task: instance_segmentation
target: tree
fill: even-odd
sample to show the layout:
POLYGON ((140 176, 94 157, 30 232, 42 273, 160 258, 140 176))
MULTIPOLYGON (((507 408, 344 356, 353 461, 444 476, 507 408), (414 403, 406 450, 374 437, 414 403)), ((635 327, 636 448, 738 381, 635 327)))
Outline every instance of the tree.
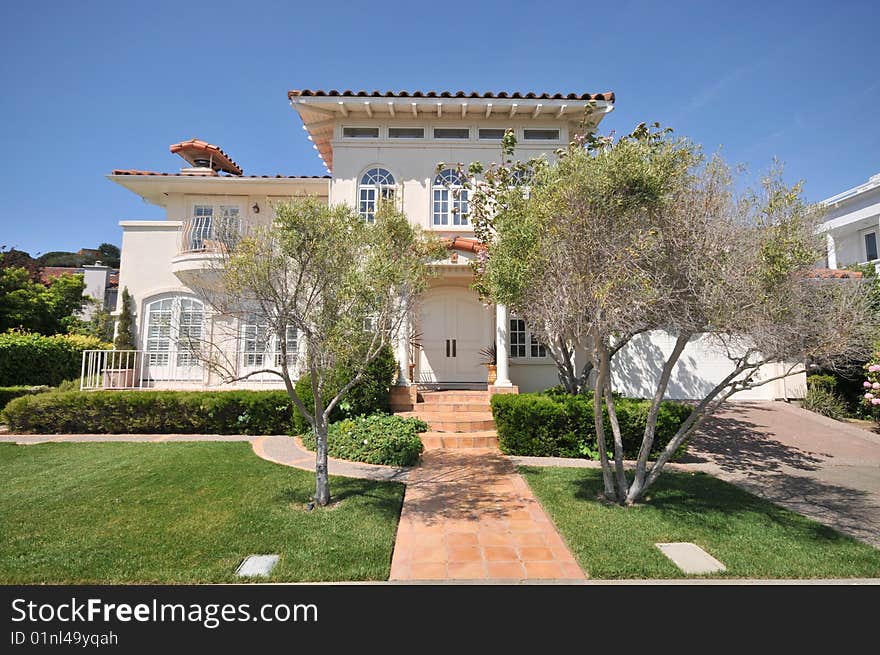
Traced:
POLYGON ((113 341, 115 350, 136 350, 134 334, 134 320, 131 297, 126 286, 124 287, 121 296, 121 308, 116 330, 116 336, 113 341))
POLYGON ((424 236, 390 203, 382 203, 371 226, 347 205, 329 207, 310 197, 277 204, 273 226, 255 229, 241 240, 235 232, 221 236, 222 244, 199 292, 215 315, 210 339, 192 338, 188 348, 228 383, 256 375, 280 376, 294 405, 309 423, 317 439, 315 503, 323 506, 331 502, 327 464, 328 420, 333 410, 362 378, 367 367, 396 337, 402 323, 427 284, 428 262, 442 256, 435 241, 424 236), (253 347, 252 369, 242 374, 230 352, 240 323, 249 326, 253 347), (297 393, 294 382, 299 372, 308 373, 313 394, 308 407, 297 393), (305 342, 299 353, 291 350, 296 337, 305 342), (349 379, 336 379, 338 370, 348 371, 349 379), (272 353, 267 346, 272 339, 277 345, 272 353))
POLYGON ((103 264, 111 268, 118 268, 120 264, 121 253, 119 247, 109 243, 103 243, 97 248, 101 255, 101 260, 103 264))
POLYGON ((569 392, 587 387, 594 391, 594 418, 606 497, 624 505, 639 501, 677 449, 731 394, 765 384, 800 369, 806 359, 829 368, 869 353, 878 324, 858 280, 826 281, 810 278, 809 269, 822 253, 816 234, 819 212, 802 201, 800 184, 787 188, 777 170, 770 173, 757 193, 737 194, 733 174, 719 157, 705 158, 695 144, 672 137, 668 129, 642 124, 618 141, 588 133, 578 137, 551 163, 541 160, 521 164, 513 163, 513 134, 505 138, 503 162, 484 171, 471 165, 472 211, 476 232, 487 248, 476 268, 478 288, 485 297, 509 305, 545 343, 569 392), (631 475, 625 469, 621 434, 616 415, 612 357, 638 334, 660 330, 675 337, 675 347, 662 359, 639 453, 631 475), (698 337, 723 350, 731 361, 731 373, 701 399, 660 456, 649 466, 659 408, 674 370, 687 344, 698 337), (579 371, 575 366, 577 352, 586 353, 590 363, 579 371), (603 421, 603 403, 609 419, 610 436, 603 421), (523 194, 522 179, 528 180, 529 194, 523 194))
POLYGON ((48 335, 67 332, 67 328, 74 323, 85 302, 83 294, 85 287, 82 275, 63 275, 53 279, 46 285, 32 281, 30 273, 26 269, 18 267, 0 268, 0 331, 16 328, 48 335))

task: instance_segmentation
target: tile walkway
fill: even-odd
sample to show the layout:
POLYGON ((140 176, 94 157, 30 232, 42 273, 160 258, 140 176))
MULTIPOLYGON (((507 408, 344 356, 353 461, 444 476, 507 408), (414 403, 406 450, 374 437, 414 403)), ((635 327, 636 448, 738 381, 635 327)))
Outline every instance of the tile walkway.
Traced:
POLYGON ((391 580, 484 579, 556 579, 583 580, 585 576, 562 539, 524 481, 507 458, 492 450, 435 450, 423 453, 422 464, 410 471, 391 567, 391 580))

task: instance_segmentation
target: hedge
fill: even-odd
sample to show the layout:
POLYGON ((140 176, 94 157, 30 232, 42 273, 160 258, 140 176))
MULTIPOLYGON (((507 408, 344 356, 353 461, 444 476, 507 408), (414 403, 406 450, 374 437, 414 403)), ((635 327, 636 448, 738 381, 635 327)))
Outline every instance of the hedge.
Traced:
POLYGON ((291 434, 292 404, 285 391, 215 391, 211 392, 127 391, 55 392, 19 397, 9 402, 1 414, 10 431, 22 433, 133 433, 276 434, 291 434))
MULTIPOLYGON (((377 413, 386 414, 390 413, 390 392, 397 370, 397 365, 394 353, 390 346, 385 346, 368 366, 360 382, 350 389, 331 413, 329 419, 331 423, 347 418, 377 413)), ((331 382, 324 388, 324 397, 325 405, 334 397, 338 390, 353 377, 353 372, 346 367, 340 367, 331 377, 331 382)), ((295 390, 307 409, 313 408, 313 397, 310 374, 303 374, 296 383, 295 390)), ((307 420, 299 411, 295 409, 293 422, 295 432, 302 434, 308 431, 311 427, 307 420)))
POLYGON ((7 387, 0 387, 0 411, 12 400, 21 396, 43 393, 52 389, 47 386, 9 386, 7 387))
MULTIPOLYGON (((506 454, 528 456, 580 457, 599 460, 594 424, 592 395, 566 396, 558 394, 527 393, 493 395, 491 405, 501 451, 506 454)), ((649 400, 617 398, 616 407, 626 457, 631 460, 636 457, 641 444, 650 404, 649 400)), ((691 411, 689 405, 665 400, 661 405, 652 452, 656 453, 664 448, 691 411)), ((611 429, 605 411, 605 421, 610 450, 611 429)), ((675 456, 683 455, 684 445, 675 456)))
POLYGON ((78 335, 59 335, 49 336, 13 331, 0 334, 0 386, 31 385, 41 385, 56 386, 64 380, 79 378, 82 364, 82 351, 92 349, 110 349, 111 345, 93 337, 78 335))
MULTIPOLYGON (((417 462, 424 447, 417 433, 428 430, 427 424, 419 419, 377 414, 371 416, 350 418, 334 423, 329 427, 328 442, 328 453, 331 457, 373 464, 381 464, 399 466, 411 466, 417 462)), ((314 434, 310 431, 302 436, 304 446, 314 451, 316 447, 314 434)))

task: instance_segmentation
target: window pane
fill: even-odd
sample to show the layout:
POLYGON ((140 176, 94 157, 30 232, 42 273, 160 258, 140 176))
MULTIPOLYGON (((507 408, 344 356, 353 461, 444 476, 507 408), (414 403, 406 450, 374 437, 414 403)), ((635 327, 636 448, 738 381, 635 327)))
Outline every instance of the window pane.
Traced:
POLYGON ((419 139, 424 138, 424 128, 389 128, 389 138, 412 138, 419 139))
POLYGON ((559 140, 559 129, 524 129, 524 140, 559 140))
POLYGON ((343 127, 343 136, 347 138, 379 138, 379 127, 343 127))
POLYGON ((500 141, 503 137, 506 130, 503 128, 480 128, 478 132, 479 139, 484 140, 498 140, 500 141))
POLYGON ((470 135, 469 128, 435 128, 433 133, 435 139, 469 139, 470 135))
POLYGON ((524 320, 513 318, 510 321, 509 339, 510 347, 510 356, 514 358, 526 356, 526 338, 525 325, 524 320))
POLYGON ((877 244, 876 233, 872 232, 864 236, 865 241, 866 251, 867 260, 874 260, 878 258, 877 244))

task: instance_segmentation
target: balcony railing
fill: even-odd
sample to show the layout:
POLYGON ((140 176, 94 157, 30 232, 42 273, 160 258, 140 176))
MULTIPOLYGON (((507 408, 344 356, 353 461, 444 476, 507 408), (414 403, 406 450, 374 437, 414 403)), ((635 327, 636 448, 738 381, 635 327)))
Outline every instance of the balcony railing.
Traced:
POLYGON ((247 223, 239 217, 222 217, 200 216, 184 220, 180 230, 179 254, 194 253, 216 253, 220 254, 230 252, 247 232, 247 223))

